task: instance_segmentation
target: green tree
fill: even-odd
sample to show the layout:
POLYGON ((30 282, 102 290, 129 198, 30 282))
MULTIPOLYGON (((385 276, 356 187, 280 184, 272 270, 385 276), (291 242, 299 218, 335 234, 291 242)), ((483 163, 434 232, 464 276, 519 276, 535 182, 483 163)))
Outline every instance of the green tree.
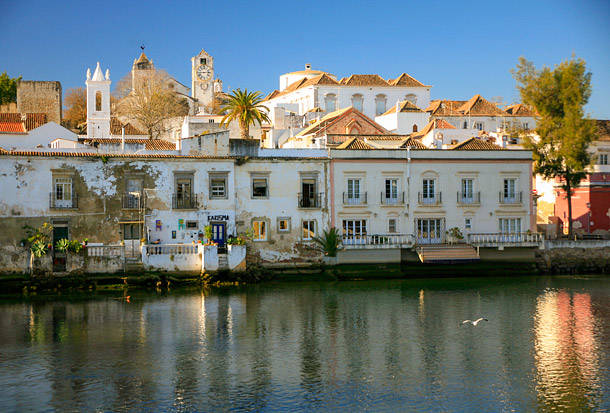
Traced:
POLYGON ((591 161, 587 149, 594 136, 594 124, 585 115, 584 108, 591 94, 591 73, 587 71, 584 60, 574 58, 564 61, 552 70, 547 67, 537 70, 532 63, 521 57, 515 70, 511 70, 523 103, 533 108, 536 113, 536 136, 524 135, 525 146, 533 151, 534 165, 534 174, 538 174, 547 179, 559 179, 568 201, 569 236, 573 236, 572 217, 572 205, 571 201, 574 190, 587 175, 586 169, 591 161))
POLYGON ((257 122, 260 126, 263 121, 270 122, 267 112, 268 110, 265 106, 261 104, 262 101, 261 92, 249 92, 246 88, 244 92, 239 89, 232 92, 228 97, 226 104, 221 107, 220 112, 225 115, 221 121, 221 126, 229 123, 234 120, 238 120, 242 139, 250 139, 249 130, 250 124, 257 122))
POLYGON ((5 104, 15 102, 17 101, 17 84, 21 79, 21 75, 17 78, 10 78, 5 71, 0 76, 0 104, 5 104))

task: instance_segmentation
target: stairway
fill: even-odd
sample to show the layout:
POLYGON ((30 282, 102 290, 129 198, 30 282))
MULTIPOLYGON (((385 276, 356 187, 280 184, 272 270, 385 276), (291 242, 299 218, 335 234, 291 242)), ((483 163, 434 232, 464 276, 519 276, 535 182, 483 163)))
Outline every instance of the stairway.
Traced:
POLYGON ((465 263, 478 262, 480 259, 477 249, 468 244, 435 244, 433 245, 417 246, 417 253, 422 263, 427 264, 450 264, 465 263))
POLYGON ((228 261, 227 254, 219 253, 218 256, 218 269, 221 270, 229 270, 229 266, 228 261))

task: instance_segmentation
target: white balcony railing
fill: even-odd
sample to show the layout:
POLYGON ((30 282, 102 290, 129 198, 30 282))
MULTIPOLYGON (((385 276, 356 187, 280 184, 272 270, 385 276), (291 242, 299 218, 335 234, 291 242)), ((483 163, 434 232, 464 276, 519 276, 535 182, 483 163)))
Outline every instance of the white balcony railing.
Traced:
POLYGON ((543 234, 539 233, 480 233, 476 234, 468 234, 467 241, 470 244, 478 246, 499 246, 503 245, 508 246, 540 246, 543 242, 543 234))
POLYGON ((145 251, 142 252, 147 255, 171 255, 186 254, 199 254, 199 244, 159 244, 157 245, 153 244, 149 244, 144 246, 145 251))
POLYGON ((414 243, 414 238, 412 234, 376 234, 372 235, 353 235, 343 236, 342 239, 343 246, 347 249, 370 248, 392 248, 411 247, 414 243))

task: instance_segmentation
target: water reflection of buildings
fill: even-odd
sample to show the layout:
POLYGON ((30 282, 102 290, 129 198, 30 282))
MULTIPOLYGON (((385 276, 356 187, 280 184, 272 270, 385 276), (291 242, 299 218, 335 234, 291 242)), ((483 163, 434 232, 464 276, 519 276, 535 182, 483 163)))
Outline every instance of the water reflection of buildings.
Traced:
POLYGON ((571 293, 564 291, 547 291, 538 297, 535 314, 535 359, 537 374, 537 389, 540 405, 551 410, 564 408, 569 405, 575 411, 584 411, 595 408, 595 394, 599 394, 600 388, 598 381, 600 349, 596 334, 596 325, 598 321, 592 309, 590 294, 581 293, 571 293))

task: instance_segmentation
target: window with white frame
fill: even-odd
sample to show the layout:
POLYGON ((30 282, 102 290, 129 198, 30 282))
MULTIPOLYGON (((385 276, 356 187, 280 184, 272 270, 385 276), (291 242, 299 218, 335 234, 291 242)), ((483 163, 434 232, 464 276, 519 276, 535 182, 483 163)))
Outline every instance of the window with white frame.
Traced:
POLYGON ((280 233, 287 233, 291 231, 291 218, 289 217, 279 217, 277 220, 277 231, 280 233))
POLYGON ((433 204, 436 200, 435 199, 435 179, 423 179, 422 196, 422 201, 424 204, 429 203, 433 204))
POLYGON ((529 123, 525 122, 527 123, 523 123, 522 126, 522 128, 525 130, 529 130, 529 123))
POLYGON ((398 232, 397 219, 395 218, 389 218, 388 221, 388 233, 396 233, 398 232))
POLYGON ((408 94, 405 96, 405 100, 410 102, 411 103, 415 105, 417 104, 417 95, 413 94, 408 94))
POLYGON ((253 232, 253 241, 266 241, 267 239, 267 226, 266 221, 253 221, 253 228, 252 226, 253 232))
POLYGON ((330 93, 325 95, 325 108, 326 112, 332 112, 336 110, 336 95, 332 93, 330 93))
POLYGON ((504 179, 503 192, 504 203, 505 202, 515 202, 516 200, 516 180, 512 178, 507 178, 509 179, 504 179))
POLYGON ((71 208, 73 205, 73 179, 69 177, 55 177, 54 180, 54 201, 53 205, 57 208, 71 208))
POLYGON ((355 219, 353 220, 343 220, 343 237, 348 241, 358 240, 362 240, 366 238, 367 230, 367 220, 362 220, 355 219))
POLYGON ((211 199, 227 199, 227 175, 225 174, 219 175, 221 174, 210 174, 209 179, 209 193, 211 199))
POLYGON ((465 218, 464 222, 465 230, 466 232, 470 232, 472 229, 472 218, 465 218))
POLYGON ((387 96, 382 94, 376 96, 375 100, 376 108, 376 114, 377 116, 381 115, 386 112, 387 102, 387 96))
POLYGON ((315 236, 315 221, 313 220, 303 220, 302 223, 302 239, 305 240, 310 240, 314 238, 315 236))
POLYGON ((394 178, 386 178, 385 181, 385 191, 383 196, 384 200, 384 203, 389 204, 398 204, 398 180, 394 178))
POLYGON ((473 203, 474 201, 473 180, 474 179, 470 179, 466 178, 468 179, 462 179, 462 185, 461 202, 464 203, 473 203))
POLYGON ((347 204, 361 204, 361 195, 360 186, 361 180, 356 178, 351 178, 347 180, 347 204))
POLYGON ((484 123, 482 122, 475 122, 475 129, 479 130, 481 130, 479 131, 484 130, 484 123))
POLYGON ((268 176, 262 176, 254 175, 251 177, 252 189, 252 198, 269 198, 268 185, 268 176))
POLYGON ((521 218, 499 218, 499 232, 504 234, 519 233, 521 232, 521 218))
POLYGON ((357 110, 361 112, 363 111, 363 106, 364 98, 362 94, 353 94, 352 97, 351 102, 352 100, 352 106, 357 110))
POLYGON ((599 154, 598 157, 598 164, 601 165, 608 165, 608 154, 599 154))

